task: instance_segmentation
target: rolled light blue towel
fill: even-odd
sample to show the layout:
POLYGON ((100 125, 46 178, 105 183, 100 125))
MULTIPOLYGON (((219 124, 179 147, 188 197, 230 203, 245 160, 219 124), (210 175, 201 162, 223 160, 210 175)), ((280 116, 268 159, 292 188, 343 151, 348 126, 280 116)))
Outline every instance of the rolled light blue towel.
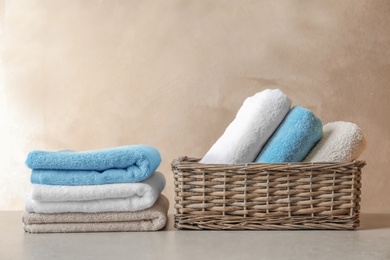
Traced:
POLYGON ((159 153, 155 148, 144 145, 133 145, 114 148, 88 151, 60 151, 56 152, 38 151, 34 151, 29 154, 26 161, 26 165, 32 169, 31 182, 35 184, 62 185, 93 185, 117 183, 132 183, 141 181, 147 179, 157 168, 161 162, 161 157, 159 153))
POLYGON ((255 162, 273 163, 282 162, 299 162, 303 160, 314 146, 322 137, 322 121, 309 110, 299 106, 297 106, 292 108, 260 153, 255 162))

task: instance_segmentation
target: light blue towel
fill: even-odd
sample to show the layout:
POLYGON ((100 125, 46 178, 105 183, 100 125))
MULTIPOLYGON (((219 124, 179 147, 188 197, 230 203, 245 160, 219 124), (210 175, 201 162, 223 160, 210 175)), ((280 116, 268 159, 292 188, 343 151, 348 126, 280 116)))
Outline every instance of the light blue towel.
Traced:
POLYGON ((322 137, 322 121, 309 110, 299 106, 292 108, 260 153, 255 162, 273 163, 282 162, 299 162, 303 160, 313 147, 322 137))
POLYGON ((157 168, 161 162, 161 157, 159 153, 155 148, 144 145, 133 145, 107 149, 88 151, 60 151, 56 152, 36 151, 30 152, 25 164, 32 169, 31 182, 35 184, 62 185, 68 185, 72 186, 79 185, 93 185, 117 183, 138 182, 147 179, 157 168))

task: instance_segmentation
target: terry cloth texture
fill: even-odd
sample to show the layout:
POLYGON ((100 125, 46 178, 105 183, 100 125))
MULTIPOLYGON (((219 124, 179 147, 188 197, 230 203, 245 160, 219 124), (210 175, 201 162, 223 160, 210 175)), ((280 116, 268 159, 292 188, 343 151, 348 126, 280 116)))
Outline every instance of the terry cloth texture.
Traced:
POLYGON ((140 211, 132 212, 119 212, 87 213, 73 213, 51 214, 47 214, 31 213, 25 212, 23 216, 24 230, 31 233, 58 233, 62 232, 66 233, 81 232, 113 232, 136 231, 154 231, 162 229, 166 225, 167 219, 167 214, 169 206, 168 199, 164 196, 162 194, 155 204, 151 208, 140 211))
POLYGON ((145 200, 148 201, 155 197, 157 199, 159 195, 165 187, 166 181, 164 175, 160 172, 156 171, 147 179, 138 183, 124 183, 100 185, 76 186, 63 186, 51 185, 31 184, 31 199, 34 200, 44 202, 85 201, 102 199, 125 198, 132 198, 141 202, 145 200))
POLYGON ((248 163, 253 162, 264 145, 289 111, 291 106, 291 101, 283 92, 278 89, 266 89, 245 100, 236 117, 226 129, 223 134, 210 149, 199 163, 212 164, 231 164, 248 163))
POLYGON ((296 106, 290 111, 263 149, 256 160, 256 162, 270 163, 285 162, 300 162, 305 158, 315 144, 319 141, 322 136, 322 121, 314 115, 311 111, 300 106, 296 106))
POLYGON ((86 186, 61 186, 39 185, 32 185, 33 187, 31 196, 26 198, 25 208, 27 212, 44 213, 88 212, 102 212, 125 211, 136 211, 145 209, 151 207, 157 200, 165 186, 165 177, 159 172, 155 172, 151 177, 142 183, 126 184, 114 184, 86 186))
POLYGON ((361 129, 356 124, 348 122, 339 121, 326 124, 323 128, 324 133, 322 138, 310 152, 304 160, 306 162, 343 162, 356 160, 363 152, 366 146, 366 139, 361 129))
POLYGON ((93 185, 119 183, 131 183, 143 181, 149 177, 157 168, 161 162, 161 158, 159 152, 153 147, 142 145, 134 145, 108 149, 76 152, 72 151, 44 152, 46 151, 34 151, 29 154, 26 163, 28 167, 32 168, 31 181, 34 184, 59 185, 69 186, 86 185, 93 185))
POLYGON ((155 170, 159 166, 161 159, 159 152, 154 147, 143 145, 131 145, 129 146, 125 146, 105 149, 85 151, 72 151, 68 150, 52 152, 48 151, 33 151, 29 153, 26 162, 27 166, 32 169, 63 170, 88 170, 103 171, 108 169, 119 168, 137 167, 146 172, 151 169, 155 170))

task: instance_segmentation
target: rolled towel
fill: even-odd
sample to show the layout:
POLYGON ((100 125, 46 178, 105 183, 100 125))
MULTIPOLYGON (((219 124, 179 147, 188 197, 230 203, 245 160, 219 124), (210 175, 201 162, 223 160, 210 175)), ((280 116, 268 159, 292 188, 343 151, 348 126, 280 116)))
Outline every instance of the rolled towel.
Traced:
POLYGON ((311 111, 299 106, 292 108, 292 109, 267 143, 257 158, 256 162, 272 163, 277 162, 299 162, 303 160, 313 147, 320 139, 322 135, 322 121, 314 115, 311 111))
POLYGON ((78 232, 115 232, 138 231, 154 231, 162 229, 166 225, 167 219, 167 214, 169 206, 168 199, 164 196, 162 194, 155 204, 150 208, 141 211, 131 212, 114 212, 92 213, 73 213, 51 214, 47 214, 31 213, 25 212, 23 216, 24 230, 31 233, 58 233, 63 232, 67 233, 78 232))
POLYGON ((29 154, 25 164, 32 169, 31 182, 35 184, 60 185, 93 185, 117 183, 128 183, 139 182, 148 178, 157 168, 161 162, 161 158, 159 152, 153 147, 142 145, 133 145, 101 150, 85 151, 78 152, 74 151, 60 151, 56 152, 34 151, 29 154))
POLYGON ((366 145, 366 139, 361 129, 356 124, 348 122, 339 121, 326 124, 323 128, 324 133, 322 138, 310 152, 304 160, 306 162, 343 162, 356 160, 364 150, 366 145))
POLYGON ((266 89, 245 100, 236 117, 226 129, 224 133, 210 149, 199 163, 228 164, 249 163, 254 161, 254 160, 264 145, 288 112, 291 106, 291 101, 283 92, 278 89, 266 89))
POLYGON ((31 196, 27 197, 25 208, 27 212, 44 213, 87 212, 101 212, 124 211, 136 211, 145 209, 151 207, 156 201, 165 187, 165 177, 159 172, 155 172, 151 177, 141 183, 97 185, 89 186, 63 186, 41 185, 32 185, 32 191, 31 196))

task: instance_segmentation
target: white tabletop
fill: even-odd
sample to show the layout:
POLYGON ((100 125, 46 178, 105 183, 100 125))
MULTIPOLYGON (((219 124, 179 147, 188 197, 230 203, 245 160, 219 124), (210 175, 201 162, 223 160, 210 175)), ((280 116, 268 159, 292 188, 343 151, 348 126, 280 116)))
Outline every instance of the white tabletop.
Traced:
POLYGON ((174 230, 172 216, 165 230, 156 232, 83 233, 61 234, 30 234, 23 232, 21 219, 22 211, 11 212, 0 212, 0 229, 1 233, 0 244, 0 259, 125 259, 137 259, 141 260, 152 259, 180 259, 184 260, 199 259, 240 259, 355 259, 390 259, 390 214, 361 214, 361 227, 354 231, 192 231, 174 230))

